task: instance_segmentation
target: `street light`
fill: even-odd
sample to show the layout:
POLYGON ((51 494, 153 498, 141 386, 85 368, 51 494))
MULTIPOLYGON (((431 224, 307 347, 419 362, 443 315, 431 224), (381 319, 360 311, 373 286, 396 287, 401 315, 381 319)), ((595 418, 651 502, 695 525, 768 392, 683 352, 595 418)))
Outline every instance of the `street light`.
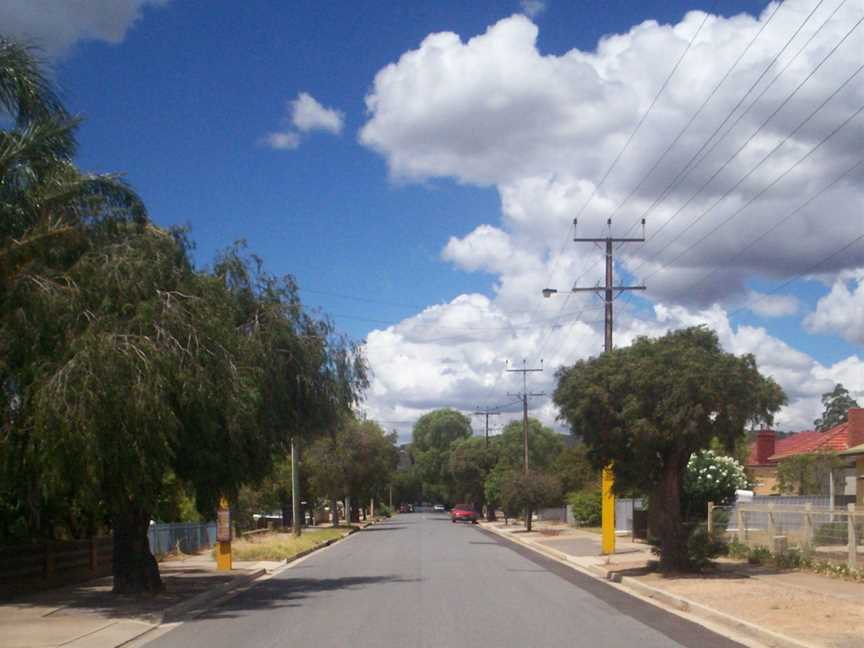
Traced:
POLYGON ((544 298, 549 298, 554 294, 558 292, 558 290, 556 289, 549 288, 545 288, 541 290, 544 298))

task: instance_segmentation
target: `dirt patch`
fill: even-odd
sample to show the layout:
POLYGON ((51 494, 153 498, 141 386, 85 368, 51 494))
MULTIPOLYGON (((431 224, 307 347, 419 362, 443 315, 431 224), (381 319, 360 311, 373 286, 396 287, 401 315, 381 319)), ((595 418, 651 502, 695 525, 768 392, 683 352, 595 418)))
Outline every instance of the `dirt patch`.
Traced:
POLYGON ((834 597, 803 589, 770 582, 769 577, 751 578, 744 574, 716 574, 706 577, 671 577, 658 574, 638 575, 639 581, 790 637, 832 648, 864 648, 864 597, 860 602, 834 597))

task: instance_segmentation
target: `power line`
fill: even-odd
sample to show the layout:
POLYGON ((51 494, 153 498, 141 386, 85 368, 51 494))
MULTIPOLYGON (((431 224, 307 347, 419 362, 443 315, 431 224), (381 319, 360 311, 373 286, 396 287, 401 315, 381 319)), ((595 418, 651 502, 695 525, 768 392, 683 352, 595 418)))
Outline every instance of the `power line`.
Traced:
POLYGON ((781 290, 805 276, 811 274, 820 267, 829 261, 838 256, 853 246, 864 238, 863 233, 837 250, 808 267, 807 269, 765 293, 759 298, 754 300, 744 307, 737 309, 727 316, 730 320, 742 312, 751 308, 754 303, 757 303, 781 290))
MULTIPOLYGON (((645 277, 646 280, 682 257, 707 238, 733 219, 772 188, 814 153, 864 110, 864 104, 852 114, 783 172, 723 221, 676 256, 645 277)), ((728 191, 669 243, 656 254, 652 258, 667 248, 684 233, 725 198, 729 193, 740 185, 750 175, 775 151, 791 136, 791 134, 776 147, 728 191)), ((856 75, 864 68, 863 64, 856 70, 856 75)))
MULTIPOLYGON (((589 196, 577 213, 575 219, 579 218, 591 202, 608 177, 628 148, 638 132, 655 106, 658 100, 679 68, 684 59, 709 18, 719 4, 719 0, 715 0, 710 9, 706 12, 702 21, 689 40, 686 46, 655 95, 648 107, 642 115, 626 141, 589 196)), ((553 263, 550 279, 554 276, 555 265, 560 257, 567 243, 567 238, 565 238, 553 263)), ((568 232, 570 227, 568 223, 568 232)))
MULTIPOLYGON (((736 118, 725 132, 715 140, 694 164, 693 168, 698 167, 716 148, 719 144, 740 122, 780 78, 838 12, 845 4, 847 0, 841 0, 831 13, 819 26, 789 60, 785 63, 783 67, 772 79, 756 96, 753 100, 736 118)), ((682 170, 686 172, 696 156, 700 155, 705 148, 706 144, 712 140, 723 123, 711 135, 685 166, 682 170)), ((845 40, 847 36, 844 36, 829 55, 845 40)), ((776 62, 777 56, 766 69, 769 69, 776 62)), ((782 50, 777 54, 782 54, 782 50)), ((733 111, 737 109, 739 103, 733 111)))
POLYGON ((848 168, 842 173, 836 177, 827 185, 811 196, 806 201, 784 216, 768 229, 735 254, 725 261, 722 266, 717 266, 681 291, 682 293, 689 292, 697 286, 703 283, 712 276, 718 272, 721 267, 728 268, 730 264, 753 247, 768 235, 812 203, 819 197, 832 188, 846 177, 855 171, 860 166, 864 165, 864 159, 859 159, 856 163, 848 168))
MULTIPOLYGON (((777 14, 783 4, 778 4, 767 20, 763 22, 760 28, 747 44, 726 72, 713 88, 690 118, 626 197, 617 205, 609 218, 614 218, 622 208, 642 186, 666 156, 674 147, 707 106, 741 61, 777 14)), ((729 119, 734 112, 767 72, 780 55, 796 36, 813 13, 825 0, 820 0, 809 16, 805 19, 776 56, 765 68, 760 76, 741 98, 723 122, 729 119)), ((625 236, 638 224, 638 220, 625 232, 625 236)))
MULTIPOLYGON (((855 23, 810 72, 758 127, 732 155, 695 191, 686 200, 654 233, 656 237, 729 165, 800 90, 815 74, 821 67, 837 50, 864 20, 863 16, 859 21, 855 23)), ((641 217, 644 218, 658 206, 664 202, 671 193, 701 162, 707 158, 707 154, 701 158, 697 164, 688 167, 699 153, 701 148, 687 163, 664 189, 658 197, 643 213, 641 217)), ((720 141, 719 138, 714 146, 720 141)))

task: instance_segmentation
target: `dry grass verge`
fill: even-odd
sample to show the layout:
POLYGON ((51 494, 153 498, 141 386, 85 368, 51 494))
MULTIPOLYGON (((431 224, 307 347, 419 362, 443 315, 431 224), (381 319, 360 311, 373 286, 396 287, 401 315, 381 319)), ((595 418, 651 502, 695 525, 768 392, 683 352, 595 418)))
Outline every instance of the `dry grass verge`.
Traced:
POLYGON ((299 553, 313 548, 330 540, 341 538, 351 530, 347 527, 332 528, 305 530, 299 538, 295 538, 292 534, 278 533, 268 534, 257 537, 253 541, 243 540, 235 540, 232 544, 232 551, 233 559, 239 561, 274 560, 284 560, 293 557, 299 553))

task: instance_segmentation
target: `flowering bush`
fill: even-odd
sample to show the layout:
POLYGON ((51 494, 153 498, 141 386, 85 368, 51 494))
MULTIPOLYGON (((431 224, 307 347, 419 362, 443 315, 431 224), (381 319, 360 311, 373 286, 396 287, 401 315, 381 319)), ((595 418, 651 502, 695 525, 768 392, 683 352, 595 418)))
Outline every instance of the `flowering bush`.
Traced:
POLYGON ((735 490, 747 488, 749 483, 743 468, 735 459, 717 454, 710 450, 704 450, 691 456, 688 462, 683 491, 684 511, 688 517, 703 517, 707 512, 707 502, 712 501, 717 505, 730 503, 734 498, 735 490))

